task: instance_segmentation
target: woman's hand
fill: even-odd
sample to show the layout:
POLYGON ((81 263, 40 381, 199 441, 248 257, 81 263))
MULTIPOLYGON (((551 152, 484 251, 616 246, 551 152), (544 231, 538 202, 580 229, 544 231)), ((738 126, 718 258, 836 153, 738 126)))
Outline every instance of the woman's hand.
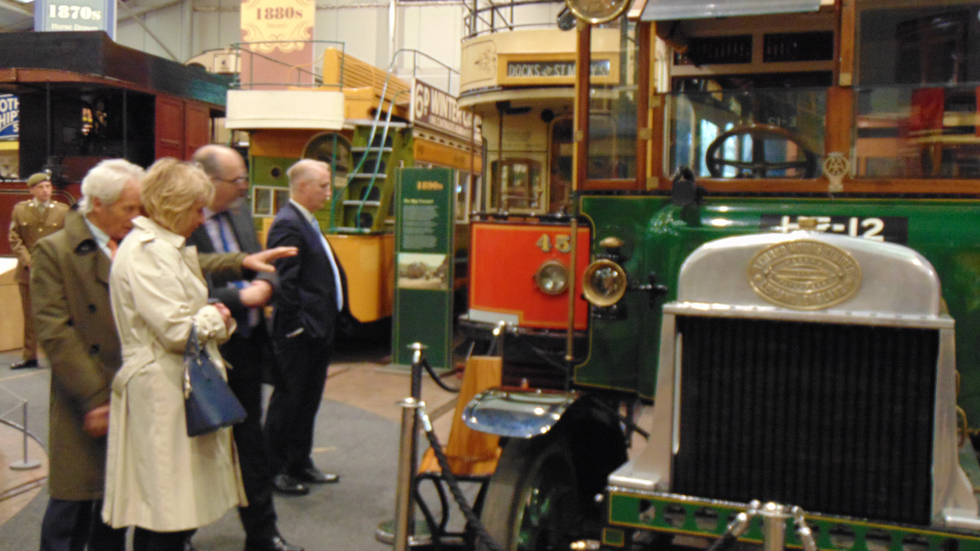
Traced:
POLYGON ((258 272, 274 272, 275 268, 271 263, 276 259, 298 255, 298 248, 294 247, 277 247, 246 256, 243 261, 243 267, 250 270, 258 272))
POLYGON ((216 302, 212 304, 218 311, 222 318, 225 325, 226 329, 230 331, 233 321, 232 315, 228 307, 223 304, 224 303, 216 302))
POLYGON ((108 433, 110 405, 107 403, 93 409, 85 414, 83 422, 83 430, 93 438, 104 436, 108 433))

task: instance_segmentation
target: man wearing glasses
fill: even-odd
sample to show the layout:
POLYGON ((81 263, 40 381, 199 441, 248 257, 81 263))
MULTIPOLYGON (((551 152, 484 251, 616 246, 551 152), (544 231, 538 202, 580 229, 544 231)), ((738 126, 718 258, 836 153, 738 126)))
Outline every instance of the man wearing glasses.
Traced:
MULTIPOLYGON (((246 533, 245 551, 303 551, 284 540, 278 532, 273 497, 272 475, 261 425, 262 412, 261 389, 264 368, 272 359, 271 345, 261 309, 271 300, 279 281, 275 273, 263 273, 251 282, 209 280, 210 296, 228 306, 237 322, 238 328, 229 341, 220 347, 221 354, 233 368, 228 371, 228 384, 247 411, 247 419, 233 428, 248 504, 247 508, 239 508, 240 517, 246 533)), ((247 173, 243 157, 233 149, 218 145, 206 145, 194 154, 194 161, 200 164, 215 186, 215 194, 211 204, 205 209, 206 221, 190 237, 188 244, 196 246, 199 252, 241 252, 253 253, 262 250, 257 238, 249 204, 242 198, 248 191, 247 173)))

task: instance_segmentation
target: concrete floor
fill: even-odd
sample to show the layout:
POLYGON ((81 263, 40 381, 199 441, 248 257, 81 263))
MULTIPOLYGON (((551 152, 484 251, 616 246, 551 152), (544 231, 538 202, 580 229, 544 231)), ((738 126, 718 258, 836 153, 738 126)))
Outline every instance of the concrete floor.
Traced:
MULTIPOLYGON (((314 459, 322 469, 340 474, 340 484, 317 487, 306 497, 276 497, 280 531, 288 541, 311 550, 381 551, 391 548, 373 539, 377 524, 393 518, 399 431, 401 409, 396 403, 409 395, 410 379, 405 371, 388 368, 388 343, 359 343, 336 350, 317 422, 314 459)), ((21 357, 18 351, 0 353, 0 419, 18 424, 22 422, 23 401, 27 401, 29 428, 39 441, 28 440, 29 459, 41 461, 40 467, 30 470, 12 470, 11 465, 23 459, 23 433, 0 423, 0 543, 1 549, 38 549, 40 526, 48 496, 45 486, 48 407, 50 372, 43 360, 41 369, 14 372, 7 367, 21 357)), ((242 550, 244 537, 236 512, 231 511, 221 520, 200 530, 193 541, 199 550, 242 550)), ((450 432, 455 395, 444 391, 425 378, 422 395, 435 422, 436 431, 443 443, 450 432)), ((450 377, 447 383, 458 386, 459 382, 450 377)))

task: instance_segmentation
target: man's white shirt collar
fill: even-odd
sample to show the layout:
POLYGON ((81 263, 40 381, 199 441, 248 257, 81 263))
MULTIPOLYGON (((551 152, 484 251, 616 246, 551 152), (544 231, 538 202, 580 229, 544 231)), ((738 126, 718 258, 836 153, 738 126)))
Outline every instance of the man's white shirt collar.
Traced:
POLYGON ((303 206, 294 200, 290 198, 290 203, 297 207, 310 224, 315 224, 316 220, 312 213, 303 206))
POLYGON ((86 217, 82 217, 85 223, 100 249, 111 259, 112 257, 112 253, 108 246, 111 237, 99 228, 86 217))

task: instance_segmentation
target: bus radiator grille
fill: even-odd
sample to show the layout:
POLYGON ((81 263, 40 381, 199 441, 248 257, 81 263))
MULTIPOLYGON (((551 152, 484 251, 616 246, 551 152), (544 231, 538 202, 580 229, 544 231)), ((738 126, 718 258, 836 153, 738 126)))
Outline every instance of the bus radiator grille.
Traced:
POLYGON ((687 495, 742 502, 754 499, 800 505, 807 511, 925 525, 930 523, 932 495, 932 466, 935 388, 939 338, 938 330, 684 316, 676 319, 683 338, 679 450, 674 459, 672 491, 687 495))

